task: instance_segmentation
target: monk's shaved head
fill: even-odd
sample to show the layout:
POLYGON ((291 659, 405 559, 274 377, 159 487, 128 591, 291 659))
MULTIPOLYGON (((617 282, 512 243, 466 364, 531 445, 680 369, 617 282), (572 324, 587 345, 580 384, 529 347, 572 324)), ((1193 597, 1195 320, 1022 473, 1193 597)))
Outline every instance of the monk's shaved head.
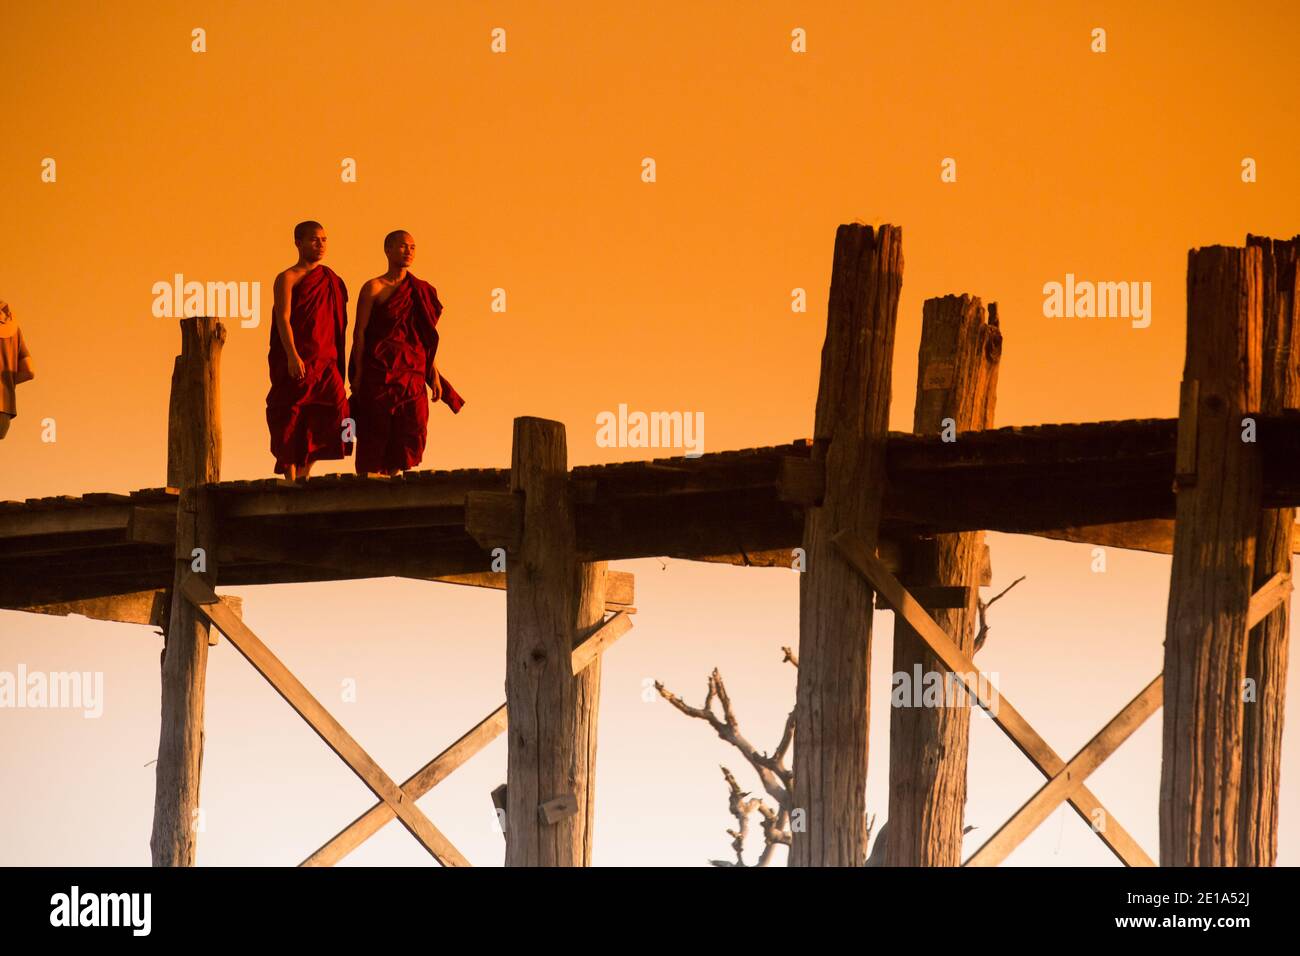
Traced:
POLYGON ((294 229, 294 239, 295 243, 299 242, 311 236, 314 230, 318 229, 323 230, 324 228, 322 224, 316 221, 308 221, 299 222, 294 229))
POLYGON ((404 230, 395 230, 386 235, 384 242, 384 251, 389 250, 392 245, 405 237, 413 238, 410 233, 404 230))

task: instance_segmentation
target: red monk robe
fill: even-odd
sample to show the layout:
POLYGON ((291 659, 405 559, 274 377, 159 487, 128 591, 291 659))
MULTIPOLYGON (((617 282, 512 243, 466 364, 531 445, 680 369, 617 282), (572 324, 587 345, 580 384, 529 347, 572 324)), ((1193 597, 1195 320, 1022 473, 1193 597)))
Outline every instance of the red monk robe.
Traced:
MULTIPOLYGON (((354 387, 350 408, 356 424, 357 444, 355 463, 357 473, 392 473, 416 467, 422 460, 427 436, 428 406, 426 389, 435 374, 435 359, 439 338, 436 326, 443 309, 433 286, 409 273, 384 302, 374 302, 364 336, 364 354, 359 356, 354 345, 350 370, 354 387), (360 391, 355 388, 357 361, 363 362, 360 391)), ((441 388, 441 399, 457 414, 465 402, 441 374, 437 373, 441 388)))
POLYGON ((286 474, 288 465, 299 467, 322 459, 341 459, 351 454, 351 447, 343 442, 343 420, 347 415, 347 400, 344 385, 344 374, 347 290, 344 282, 322 263, 302 276, 292 288, 289 323, 296 348, 306 371, 303 379, 295 380, 288 375, 286 351, 272 322, 268 360, 271 384, 266 412, 276 473, 286 474))

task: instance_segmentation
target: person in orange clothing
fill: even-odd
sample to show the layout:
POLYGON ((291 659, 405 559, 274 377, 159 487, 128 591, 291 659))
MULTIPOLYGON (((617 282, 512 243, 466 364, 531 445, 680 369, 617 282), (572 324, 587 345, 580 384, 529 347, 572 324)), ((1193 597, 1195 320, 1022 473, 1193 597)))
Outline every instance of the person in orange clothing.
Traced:
POLYGON ((31 357, 15 316, 7 303, 0 301, 0 440, 6 436, 13 418, 17 416, 16 386, 31 380, 35 377, 31 357))

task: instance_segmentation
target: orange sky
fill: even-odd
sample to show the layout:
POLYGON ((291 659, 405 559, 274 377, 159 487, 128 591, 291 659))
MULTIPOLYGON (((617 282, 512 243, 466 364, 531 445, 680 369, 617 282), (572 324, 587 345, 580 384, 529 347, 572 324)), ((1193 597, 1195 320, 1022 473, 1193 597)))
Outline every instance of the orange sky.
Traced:
MULTIPOLYGON (((39 374, 19 391, 19 416, 0 450, 0 500, 163 485, 168 378, 179 339, 174 321, 151 316, 152 283, 170 278, 262 282, 262 327, 231 329, 223 360, 225 479, 271 476, 264 412, 271 279, 294 260, 290 229, 301 218, 322 220, 332 240, 327 262, 353 290, 383 269, 382 235, 405 227, 419 243, 414 272, 436 284, 445 306, 439 364, 469 402, 460 416, 433 410, 426 467, 506 465, 513 417, 534 414, 566 422, 571 465, 644 456, 639 450, 596 447, 595 414, 618 408, 703 411, 707 450, 774 444, 810 434, 835 225, 854 220, 902 225, 906 263, 894 373, 893 428, 910 427, 922 300, 961 291, 998 301, 1005 340, 996 416, 999 425, 1174 415, 1183 353, 1185 252, 1194 246, 1300 233, 1300 130, 1293 120, 1295 4, 1036 4, 665 3, 646 6, 583 3, 191 4, 8 3, 1 11, 0 296, 15 308, 39 374), (1042 317, 1042 286, 1070 272, 1083 279, 1152 282, 1153 324, 1042 317), (1090 53, 1090 30, 1105 27, 1109 51, 1090 53), (808 290, 808 313, 790 312, 793 288, 808 290), (1258 161, 1258 183, 1241 182, 1242 157, 1258 161), (489 51, 492 28, 506 28, 507 53, 489 51), (940 183, 942 158, 957 160, 957 183, 940 183), (793 28, 807 30, 808 53, 790 52, 793 28), (207 53, 191 53, 192 28, 207 30, 207 53), (358 182, 340 181, 343 158, 357 160, 358 182), (506 289, 508 312, 489 311, 494 288, 506 289), (43 158, 56 159, 57 183, 41 182, 43 158), (642 158, 656 160, 657 182, 641 182, 642 158), (44 418, 55 419, 57 441, 40 441, 44 418)), ((741 766, 704 728, 640 696, 646 678, 661 678, 696 702, 709 668, 722 666, 752 739, 774 746, 794 689, 778 648, 797 639, 797 580, 792 573, 629 561, 638 578, 638 626, 606 658, 596 862, 694 864, 726 852, 728 818, 718 761, 741 766)), ((500 703, 505 629, 502 595, 394 581, 243 589, 249 623, 330 706, 343 678, 359 680, 360 698, 335 713, 393 775, 404 776, 500 703)), ((0 863, 146 863, 157 732, 157 639, 145 629, 0 612, 0 668, 104 670, 107 710, 97 722, 67 713, 0 711, 0 863)), ((982 664, 1055 747, 1068 756, 1152 678, 1160 666, 1168 558, 1111 552, 1107 574, 1091 574, 1087 547, 991 535, 996 586, 1030 575, 1000 606, 982 664)), ((224 643, 211 659, 201 863, 295 863, 367 804, 365 789, 224 643)), ((501 741, 421 803, 473 862, 500 861, 487 792, 505 778, 501 741)), ((1154 856, 1160 731, 1154 720, 1097 773, 1094 788, 1154 856)), ((1038 776, 990 724, 975 721, 968 816, 987 835, 1034 790, 1038 776)), ((1011 860, 1023 863, 1105 863, 1108 855, 1076 819, 1057 814, 1011 860)), ((868 804, 884 816, 888 709, 875 707, 868 804)), ((421 863, 414 840, 392 825, 357 860, 421 863)), ((879 616, 875 654, 879 694, 888 687, 890 615, 879 616)), ((1283 807, 1281 862, 1300 863, 1299 816, 1283 807)), ((1300 737, 1287 735, 1284 794, 1300 768, 1300 737)))

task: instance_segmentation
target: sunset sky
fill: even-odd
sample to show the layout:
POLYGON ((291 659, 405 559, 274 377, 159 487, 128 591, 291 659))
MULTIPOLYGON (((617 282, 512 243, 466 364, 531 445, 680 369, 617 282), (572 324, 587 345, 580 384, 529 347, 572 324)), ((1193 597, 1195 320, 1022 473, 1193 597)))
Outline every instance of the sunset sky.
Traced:
MULTIPOLYGON (((416 237, 415 274, 434 283, 445 308, 439 366, 469 403, 458 416, 434 406, 424 468, 505 467, 516 415, 564 421, 571 465, 674 454, 596 445, 596 415, 619 408, 703 412, 706 451, 780 444, 811 434, 835 227, 854 220, 902 226, 906 261, 896 343, 891 428, 910 429, 923 299, 958 292, 997 302, 1005 339, 995 418, 998 425, 1176 416, 1185 336, 1185 267, 1189 248, 1300 233, 1300 142, 1294 77, 1300 10, 1295 3, 1003 3, 335 3, 48 3, 0 6, 0 294, 20 321, 38 376, 18 389, 19 416, 0 448, 0 500, 164 485, 167 401, 178 323, 151 314, 155 281, 261 282, 261 326, 229 321, 222 371, 225 480, 272 477, 264 410, 272 278, 294 261, 293 224, 316 218, 331 238, 325 262, 356 292, 385 268, 381 238, 399 227, 416 237), (1043 285, 1075 278, 1152 283, 1152 325, 1138 330, 1125 319, 1044 318, 1043 285), (957 182, 940 181, 943 159, 956 160, 957 182), (1093 29, 1106 29, 1106 53, 1091 52, 1093 29), (492 53, 492 29, 506 30, 506 53, 492 53), (794 29, 806 30, 807 53, 790 50, 794 29), (191 51, 193 29, 206 30, 206 53, 191 51), (508 310, 492 312, 493 289, 505 289, 508 310), (807 290, 807 312, 790 310, 797 288, 807 290), (1242 182, 1243 159, 1255 160, 1257 182, 1242 182), (343 160, 356 160, 357 182, 342 181, 343 160), (43 160, 55 160, 56 182, 42 181, 43 160)), ((720 567, 667 559, 615 563, 637 575, 637 626, 604 657, 594 858, 597 865, 697 865, 729 855, 727 792, 718 763, 758 786, 742 758, 645 690, 655 678, 698 705, 710 669, 720 667, 750 740, 774 748, 794 696, 795 675, 779 649, 798 640, 798 576, 787 570, 720 567)), ((403 779, 504 700, 505 595, 414 580, 239 588, 246 620, 394 778, 403 779), (339 700, 347 679, 357 681, 357 702, 339 700)), ((104 714, 0 709, 0 864, 147 865, 158 735, 160 638, 146 628, 0 611, 0 670, 103 671, 104 714)), ((1110 550, 1105 574, 1092 573, 1090 546, 990 534, 995 590, 1028 575, 991 613, 993 631, 977 662, 1067 760, 1160 671, 1170 558, 1110 550)), ((294 865, 374 801, 368 791, 224 640, 210 655, 199 865, 294 865)), ((506 779, 503 737, 419 803, 472 863, 498 866, 504 855, 488 792, 506 779)), ((967 852, 988 837, 1043 781, 989 720, 972 720, 967 852)), ((1156 716, 1089 780, 1090 787, 1156 857, 1161 730, 1156 716)), ((1073 812, 1060 808, 1012 855, 1009 864, 1115 864, 1073 812)), ((892 613, 876 617, 868 808, 885 818, 892 613)), ((1300 864, 1300 668, 1292 656, 1279 863, 1300 864)), ((350 856, 349 863, 421 865, 432 861, 397 823, 350 856)))

